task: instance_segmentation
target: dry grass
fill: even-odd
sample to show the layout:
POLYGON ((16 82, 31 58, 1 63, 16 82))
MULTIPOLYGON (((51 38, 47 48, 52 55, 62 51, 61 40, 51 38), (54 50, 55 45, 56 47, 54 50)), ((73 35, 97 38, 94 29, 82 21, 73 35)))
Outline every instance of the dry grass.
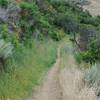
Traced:
MULTIPOLYGON (((36 96, 36 99, 35 100, 97 100, 97 98, 93 90, 93 88, 88 88, 83 81, 83 73, 80 69, 79 70, 77 66, 78 66, 73 55, 73 48, 69 41, 66 42, 68 43, 64 42, 64 45, 60 46, 62 47, 61 52, 58 50, 58 56, 56 62, 52 68, 51 69, 46 76, 40 89, 36 96), (61 53, 61 56, 60 54, 61 53)), ((34 98, 30 99, 28 100, 33 100, 33 99, 34 98)))
POLYGON ((69 43, 71 45, 67 45, 67 47, 63 49, 66 49, 64 50, 63 50, 61 62, 61 66, 63 66, 59 76, 61 89, 62 89, 62 100, 97 100, 97 98, 94 92, 94 89, 93 88, 89 88, 83 81, 83 79, 84 73, 79 69, 74 57, 73 56, 73 50, 71 50, 72 48, 71 44, 69 43), (68 49, 69 47, 69 51, 68 49))
POLYGON ((81 71, 75 68, 70 69, 64 68, 66 69, 63 69, 60 75, 60 83, 62 88, 62 92, 63 96, 62 95, 63 99, 61 100, 97 100, 97 98, 92 88, 88 88, 87 85, 86 87, 82 80, 83 76, 81 72, 79 72, 81 71))

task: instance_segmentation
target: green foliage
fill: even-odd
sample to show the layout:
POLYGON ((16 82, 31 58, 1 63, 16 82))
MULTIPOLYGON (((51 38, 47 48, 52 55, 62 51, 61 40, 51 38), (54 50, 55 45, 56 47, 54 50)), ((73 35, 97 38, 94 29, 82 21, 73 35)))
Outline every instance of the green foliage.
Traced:
POLYGON ((27 2, 23 2, 20 4, 22 9, 23 9, 21 16, 20 25, 22 30, 24 34, 23 33, 24 37, 30 37, 34 32, 34 31, 36 28, 40 30, 42 35, 43 32, 41 31, 45 26, 45 28, 50 27, 50 26, 47 19, 43 13, 39 11, 39 9, 37 5, 33 3, 32 4, 27 2), (28 23, 30 24, 27 24, 28 23))
POLYGON ((53 29, 55 30, 51 29, 50 28, 49 33, 50 37, 57 41, 61 40, 65 35, 65 32, 63 30, 53 29))
POLYGON ((100 19, 96 17, 92 17, 91 15, 87 14, 79 16, 80 18, 80 22, 85 24, 89 24, 94 26, 98 26, 100 22, 100 19))
POLYGON ((5 41, 10 42, 16 47, 19 45, 19 38, 18 33, 14 32, 10 32, 7 25, 3 24, 5 25, 1 25, 0 30, 0 38, 4 39, 5 41))
POLYGON ((62 15, 64 14, 60 14, 58 18, 55 19, 55 24, 65 29, 65 31, 69 33, 76 32, 78 31, 78 20, 74 17, 76 16, 70 15, 69 13, 67 14, 62 15))
POLYGON ((8 2, 8 0, 0 0, 0 6, 5 7, 7 6, 8 2))
POLYGON ((100 41, 98 40, 93 40, 88 47, 88 50, 84 52, 81 53, 83 60, 85 60, 87 62, 91 62, 91 63, 95 62, 100 59, 100 41))
POLYGON ((34 24, 37 20, 38 18, 37 17, 39 16, 37 16, 39 12, 38 9, 38 8, 35 4, 31 4, 27 2, 22 2, 20 5, 22 9, 21 17, 20 22, 20 26, 24 34, 22 35, 25 37, 30 37, 28 36, 32 35, 34 28, 34 24), (28 23, 30 24, 27 24, 28 23))

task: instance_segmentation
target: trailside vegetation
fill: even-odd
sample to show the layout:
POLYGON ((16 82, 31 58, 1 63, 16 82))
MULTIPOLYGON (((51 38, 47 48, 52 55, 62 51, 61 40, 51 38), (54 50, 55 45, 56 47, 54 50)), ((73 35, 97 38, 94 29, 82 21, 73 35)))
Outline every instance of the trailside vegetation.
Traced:
POLYGON ((23 100, 24 96, 28 95, 31 90, 32 92, 32 87, 38 84, 40 82, 38 82, 42 73, 46 71, 51 65, 55 61, 56 57, 57 45, 65 36, 69 34, 70 35, 70 39, 73 43, 77 45, 78 49, 77 50, 79 55, 80 60, 93 64, 100 60, 100 27, 100 16, 97 16, 93 17, 88 11, 84 11, 82 8, 82 4, 86 4, 78 0, 78 2, 71 0, 73 1, 57 0, 0 0, 0 96, 6 97, 9 96, 13 99, 16 100, 23 100))

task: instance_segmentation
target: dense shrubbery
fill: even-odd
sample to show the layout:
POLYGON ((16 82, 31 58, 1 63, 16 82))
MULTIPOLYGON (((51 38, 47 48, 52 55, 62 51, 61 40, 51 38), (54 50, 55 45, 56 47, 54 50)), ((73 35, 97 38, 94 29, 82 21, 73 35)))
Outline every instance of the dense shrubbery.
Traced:
POLYGON ((64 28, 64 29, 67 33, 71 33, 79 31, 78 30, 78 20, 74 17, 76 16, 70 15, 69 13, 67 14, 62 15, 64 14, 60 14, 58 15, 59 17, 55 19, 55 25, 59 26, 60 27, 64 28))
POLYGON ((100 36, 97 29, 96 28, 96 27, 89 25, 86 26, 85 24, 85 26, 83 25, 80 30, 80 41, 79 39, 80 47, 81 51, 82 49, 81 55, 84 61, 85 60, 87 62, 93 63, 97 61, 95 60, 99 60, 100 59, 99 54, 100 56, 100 48, 99 50, 100 46, 100 42, 99 38, 100 36))
POLYGON ((86 60, 84 61, 89 62, 93 63, 97 61, 98 60, 100 60, 100 40, 93 40, 88 46, 88 47, 87 51, 85 51, 81 53, 83 60, 86 60))

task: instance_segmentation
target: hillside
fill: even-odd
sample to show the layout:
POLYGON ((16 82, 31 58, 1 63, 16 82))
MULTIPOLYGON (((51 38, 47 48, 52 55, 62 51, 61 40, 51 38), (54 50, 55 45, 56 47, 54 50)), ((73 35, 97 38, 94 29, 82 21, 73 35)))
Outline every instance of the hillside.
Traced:
POLYGON ((8 0, 0 0, 0 95, 1 99, 6 100, 7 98, 13 100, 34 100, 34 96, 38 100, 46 98, 46 100, 67 100, 65 99, 72 100, 86 100, 90 99, 97 100, 100 94, 100 79, 99 75, 100 69, 99 70, 100 54, 100 16, 94 16, 99 14, 99 1, 91 1, 91 4, 85 0, 79 1, 81 0, 70 0, 72 1, 66 0, 8 0), (68 88, 68 86, 74 88, 75 90, 69 92, 73 92, 73 95, 68 93, 65 88, 68 88), (72 80, 68 79, 72 76, 72 80), (77 87, 78 84, 81 87, 77 87), (47 94, 44 94, 46 90, 47 94), (92 96, 90 93, 92 90, 92 96), (66 81, 69 80, 69 83, 66 81), (43 84, 43 86, 40 85, 43 84))

